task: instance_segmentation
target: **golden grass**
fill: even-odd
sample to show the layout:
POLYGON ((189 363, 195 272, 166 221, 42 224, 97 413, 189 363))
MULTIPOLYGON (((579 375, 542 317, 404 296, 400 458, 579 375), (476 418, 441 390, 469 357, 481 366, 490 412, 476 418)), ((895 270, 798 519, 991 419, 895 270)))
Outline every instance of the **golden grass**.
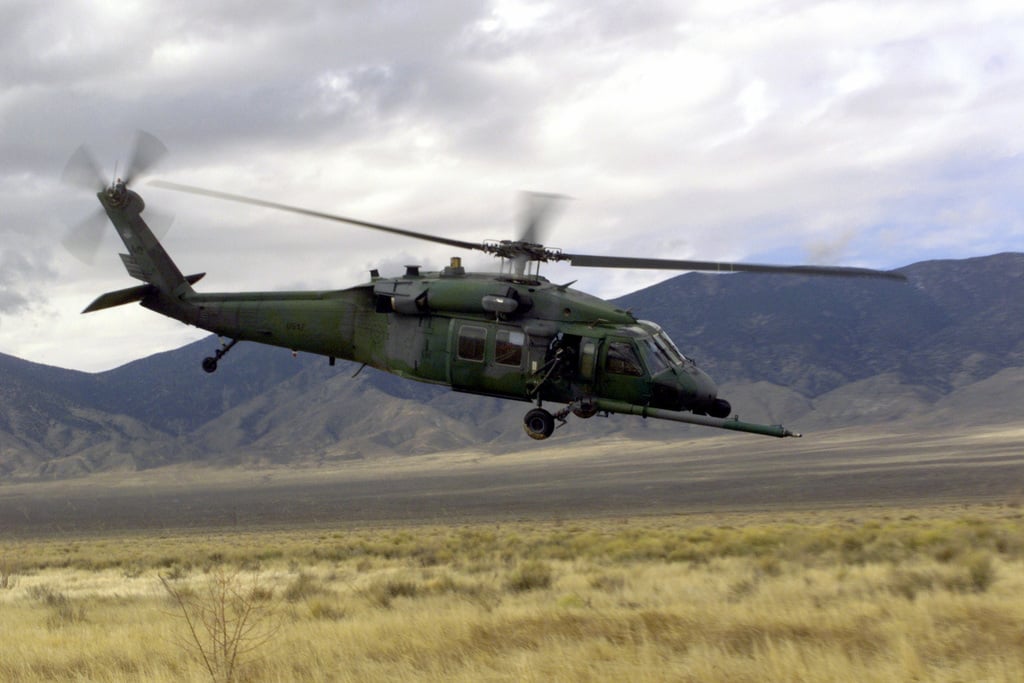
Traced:
POLYGON ((210 676, 189 645, 183 618, 157 578, 163 576, 179 590, 200 595, 218 568, 231 567, 246 582, 258 573, 259 591, 246 593, 262 605, 271 639, 241 663, 238 680, 617 681, 1024 681, 1024 521, 1017 507, 991 505, 921 510, 872 509, 788 514, 775 513, 461 525, 179 533, 20 540, 0 543, 0 572, 9 578, 0 595, 0 681, 210 681, 210 676))

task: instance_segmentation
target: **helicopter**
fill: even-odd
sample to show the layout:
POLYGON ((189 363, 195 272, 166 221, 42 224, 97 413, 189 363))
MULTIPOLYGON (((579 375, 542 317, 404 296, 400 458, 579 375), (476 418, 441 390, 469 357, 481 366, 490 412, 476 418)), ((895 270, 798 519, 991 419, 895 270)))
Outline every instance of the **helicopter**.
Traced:
POLYGON ((94 191, 103 210, 64 239, 67 247, 98 241, 109 219, 129 253, 119 255, 129 275, 145 284, 101 294, 82 311, 88 313, 133 303, 227 339, 201 366, 211 374, 239 341, 250 341, 325 356, 332 367, 339 358, 368 366, 412 380, 448 386, 456 391, 531 403, 522 421, 527 436, 540 441, 547 438, 572 415, 585 420, 599 414, 627 414, 776 437, 802 436, 782 426, 739 421, 711 378, 680 350, 658 324, 641 319, 605 300, 540 276, 541 264, 566 260, 571 266, 692 271, 773 273, 806 276, 866 277, 905 280, 898 272, 839 266, 791 266, 574 254, 541 245, 536 237, 558 196, 536 194, 519 239, 473 242, 458 240, 250 197, 161 180, 148 181, 154 187, 309 216, 492 255, 501 260, 498 272, 468 273, 458 255, 439 271, 426 272, 411 264, 401 276, 385 277, 371 269, 368 282, 343 289, 322 291, 207 293, 193 289, 206 273, 183 275, 144 218, 145 201, 130 185, 168 152, 154 136, 139 130, 124 175, 108 183, 92 153, 83 145, 72 155, 62 175, 65 182, 94 191), (545 403, 559 406, 553 413, 545 403))

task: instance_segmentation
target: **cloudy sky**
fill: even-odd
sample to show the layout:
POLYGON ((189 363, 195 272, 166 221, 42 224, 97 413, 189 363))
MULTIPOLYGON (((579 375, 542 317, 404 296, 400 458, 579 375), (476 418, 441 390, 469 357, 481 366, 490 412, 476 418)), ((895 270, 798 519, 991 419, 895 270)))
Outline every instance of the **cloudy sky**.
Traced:
MULTIPOLYGON (((484 0, 249 3, 183 0, 175 3, 6 0, 0 5, 0 339, 0 352, 48 364, 97 372, 205 335, 132 305, 82 316, 78 312, 100 293, 137 284, 122 269, 112 227, 93 265, 78 261, 59 244, 69 227, 96 208, 96 198, 59 182, 64 164, 79 144, 88 143, 109 174, 124 161, 133 131, 145 128, 172 150, 154 176, 473 241, 516 237, 520 190, 555 192, 571 197, 544 241, 569 252, 788 263, 809 262, 891 268, 922 260, 1024 250, 1021 191, 1024 181, 1024 10, 1018 0, 641 2, 484 0)), ((439 268, 455 253, 446 247, 146 187, 135 185, 150 207, 176 216, 164 244, 184 272, 207 272, 201 291, 339 288, 364 282, 371 267, 396 275, 406 262, 439 268)), ((616 296, 673 274, 548 267, 543 274, 602 296, 616 296)), ((473 269, 494 268, 484 255, 462 254, 473 269)))

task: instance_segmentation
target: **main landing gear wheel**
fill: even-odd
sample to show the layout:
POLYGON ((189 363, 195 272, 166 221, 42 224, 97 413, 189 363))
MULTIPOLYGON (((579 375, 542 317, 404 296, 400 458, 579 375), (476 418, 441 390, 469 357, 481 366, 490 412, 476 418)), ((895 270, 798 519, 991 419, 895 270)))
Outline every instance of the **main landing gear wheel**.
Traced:
POLYGON ((204 371, 208 373, 212 373, 216 371, 218 363, 216 358, 212 357, 205 357, 202 362, 202 367, 204 371))
POLYGON ((555 426, 555 421, 553 415, 543 408, 536 408, 529 411, 524 418, 524 428, 527 434, 532 438, 538 440, 542 440, 547 438, 553 433, 555 426))

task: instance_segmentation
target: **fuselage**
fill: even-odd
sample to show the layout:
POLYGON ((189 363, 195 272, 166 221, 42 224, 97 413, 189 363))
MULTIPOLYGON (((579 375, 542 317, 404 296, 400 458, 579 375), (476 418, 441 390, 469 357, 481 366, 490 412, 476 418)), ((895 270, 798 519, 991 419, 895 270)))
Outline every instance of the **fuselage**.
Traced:
POLYGON ((672 410, 706 410, 718 394, 711 379, 680 353, 662 330, 652 323, 636 320, 631 314, 603 300, 538 277, 523 279, 497 274, 468 274, 458 267, 439 272, 421 274, 413 268, 401 278, 375 278, 370 282, 350 289, 302 292, 190 293, 167 306, 159 295, 143 301, 143 305, 224 337, 252 341, 354 361, 410 379, 452 386, 456 390, 528 401, 569 402, 582 399, 607 398, 672 410))

